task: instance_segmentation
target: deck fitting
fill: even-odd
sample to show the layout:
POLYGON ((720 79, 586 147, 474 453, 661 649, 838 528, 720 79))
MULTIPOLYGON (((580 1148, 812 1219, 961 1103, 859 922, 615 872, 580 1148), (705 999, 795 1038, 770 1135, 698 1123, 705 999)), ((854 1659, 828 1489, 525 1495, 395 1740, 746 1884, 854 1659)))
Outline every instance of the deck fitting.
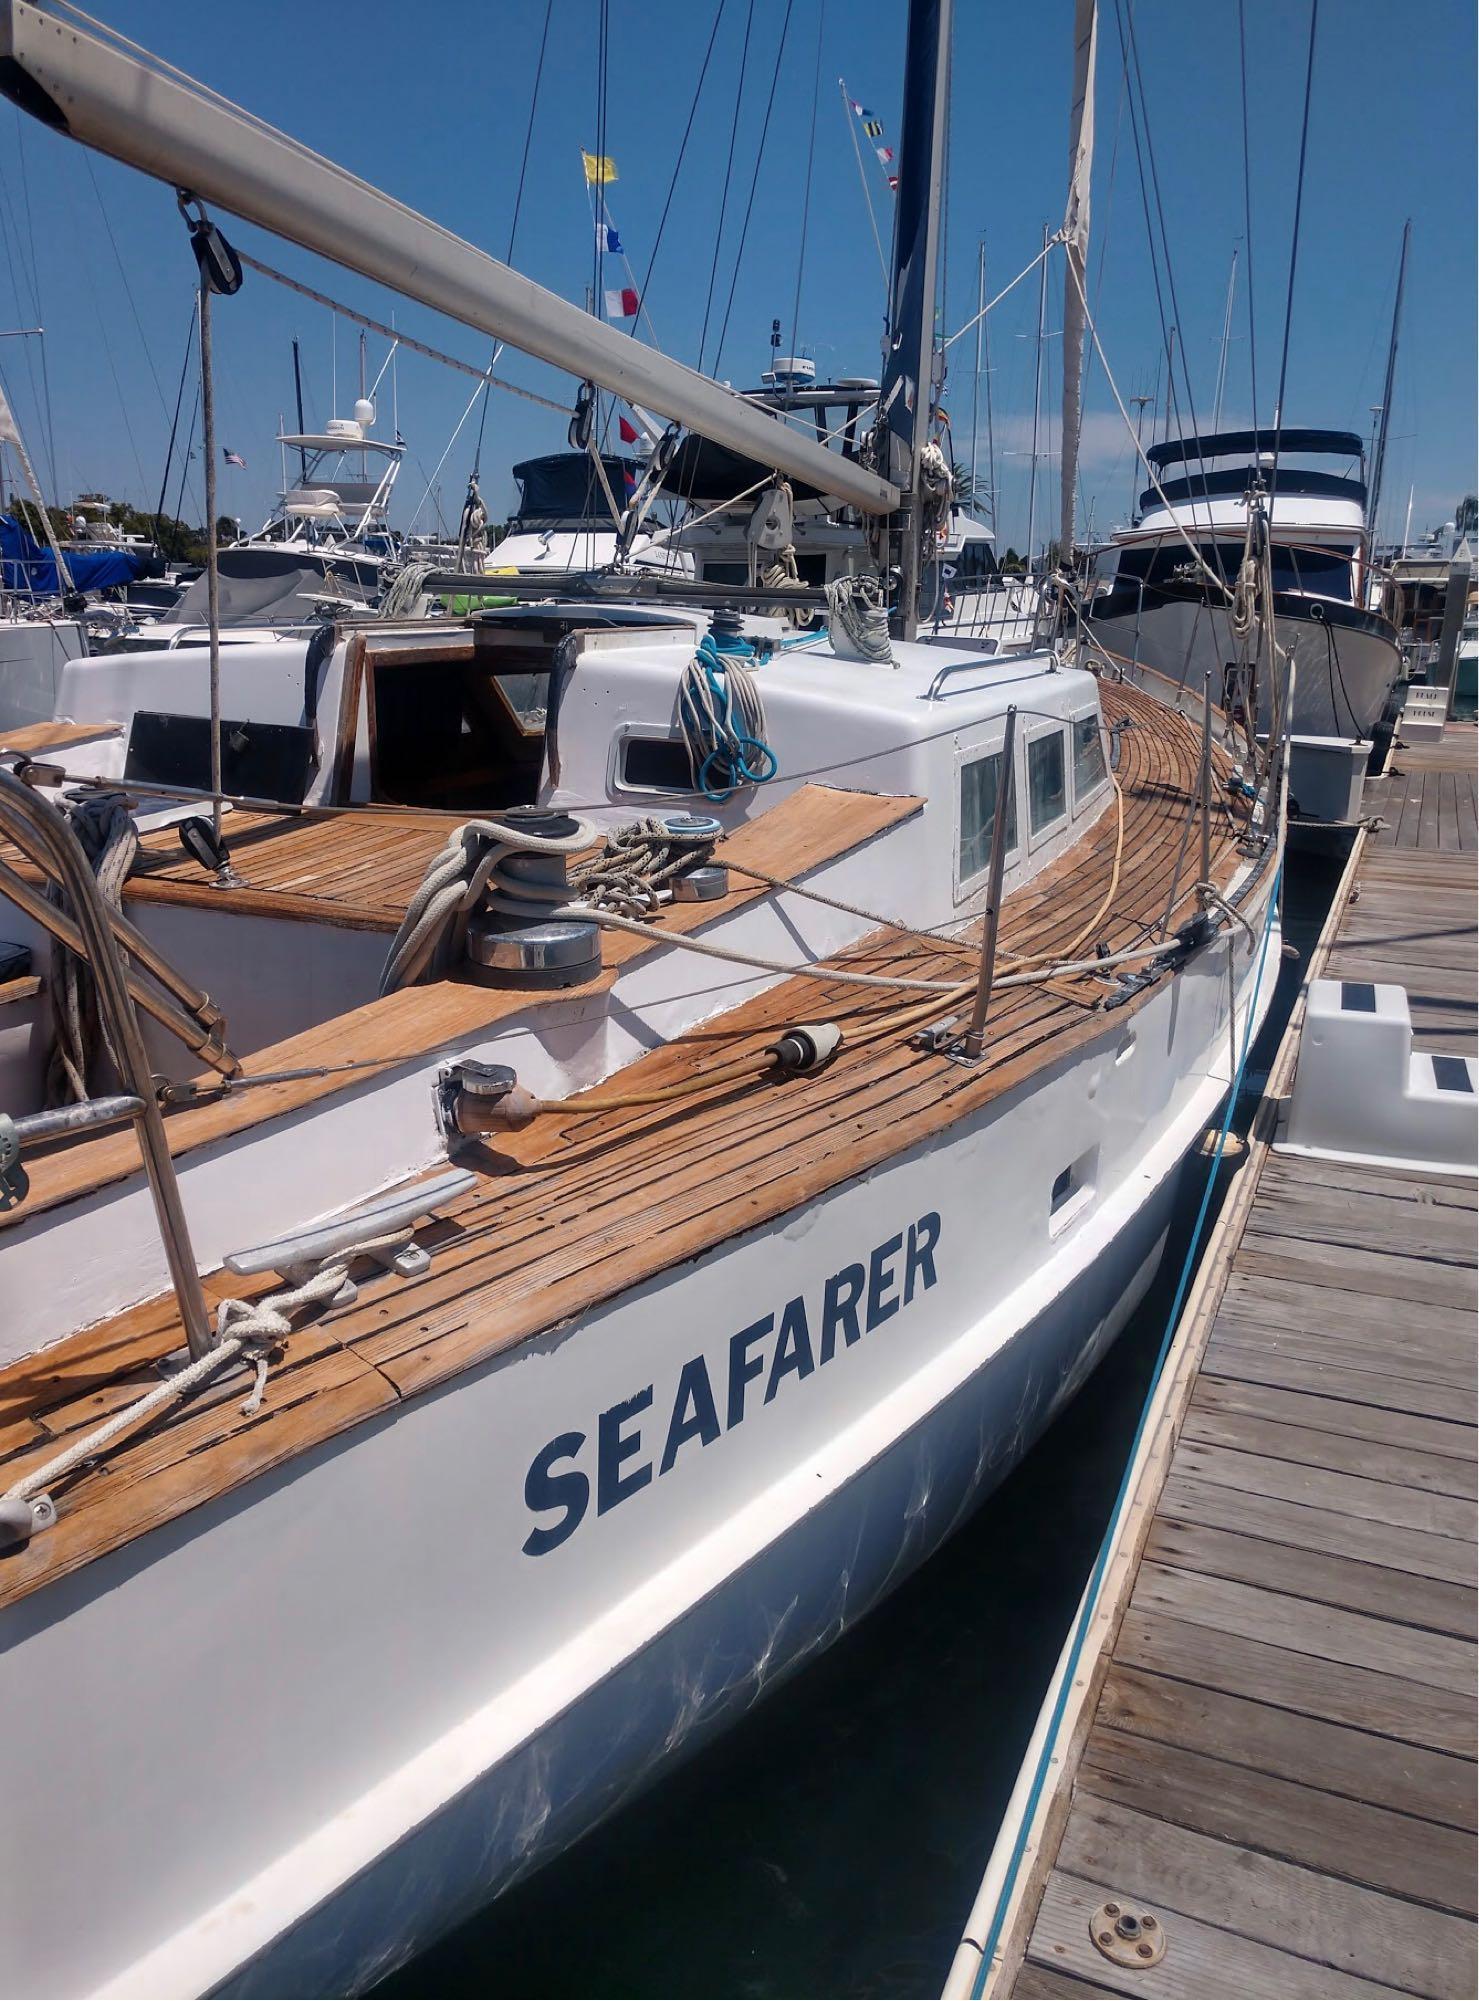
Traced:
POLYGON ((1090 1920, 1090 1933, 1096 1947, 1103 1956, 1119 1966, 1144 1969, 1158 1964, 1166 1953, 1165 1929, 1154 1913, 1132 1910, 1126 1903, 1109 1899, 1097 1909, 1090 1920))

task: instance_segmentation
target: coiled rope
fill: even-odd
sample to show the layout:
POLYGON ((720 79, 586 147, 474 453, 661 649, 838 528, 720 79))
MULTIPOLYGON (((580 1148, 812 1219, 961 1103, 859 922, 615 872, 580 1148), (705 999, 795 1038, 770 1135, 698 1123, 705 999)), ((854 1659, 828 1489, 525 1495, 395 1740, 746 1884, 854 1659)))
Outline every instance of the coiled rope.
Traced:
POLYGON ((269 1360, 293 1331, 292 1315, 305 1306, 329 1303, 342 1288, 354 1263, 362 1257, 403 1249, 415 1233, 410 1226, 330 1253, 306 1280, 253 1302, 228 1297, 216 1309, 217 1345, 13 1484, 0 1499, 0 1504, 30 1501, 78 1467, 94 1459, 113 1442, 197 1388, 239 1356, 255 1363, 257 1380, 241 1407, 242 1415, 253 1416, 261 1407, 269 1360))
POLYGON ((705 635, 679 681, 678 722, 688 752, 695 788, 714 803, 726 800, 743 785, 767 783, 776 775, 779 761, 764 738, 765 720, 763 704, 756 681, 740 655, 750 650, 745 641, 711 632, 705 635))
MULTIPOLYGON (((52 943, 49 981, 53 1034, 46 1075, 46 1101, 49 1107, 85 1099, 91 1094, 101 1056, 113 1057, 101 1027, 94 977, 88 965, 58 939, 52 943)), ((123 886, 139 849, 139 836, 121 793, 104 791, 85 795, 69 804, 69 821, 91 864, 104 902, 113 910, 121 910, 123 886)), ((65 912, 71 909, 62 889, 53 882, 47 889, 48 901, 65 912)))
POLYGON ((873 577, 843 575, 826 585, 828 630, 833 652, 839 658, 884 665, 896 665, 892 651, 883 586, 873 577))

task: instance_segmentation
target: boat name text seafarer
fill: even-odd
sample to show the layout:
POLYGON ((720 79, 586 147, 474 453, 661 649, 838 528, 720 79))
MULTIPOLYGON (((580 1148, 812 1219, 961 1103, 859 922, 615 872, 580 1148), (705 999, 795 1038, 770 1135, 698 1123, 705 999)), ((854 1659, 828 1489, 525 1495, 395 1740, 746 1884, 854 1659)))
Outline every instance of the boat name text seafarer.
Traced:
MULTIPOLYGON (((684 1363, 679 1372, 656 1469, 659 1478, 671 1470, 683 1448, 693 1441, 706 1448, 755 1409, 769 1404, 789 1375, 801 1381, 832 1359, 840 1344, 850 1347, 936 1283, 935 1253, 940 1231, 940 1216, 932 1211, 873 1249, 866 1262, 851 1263, 825 1280, 819 1309, 809 1315, 803 1294, 744 1327, 728 1341, 726 1379, 716 1386, 703 1353, 684 1363), (775 1334, 767 1363, 765 1343, 775 1334)), ((558 1548, 580 1526, 590 1506, 592 1477, 575 1462, 587 1444, 586 1432, 568 1431, 552 1439, 532 1460, 525 1482, 525 1501, 534 1516, 558 1515, 558 1520, 533 1527, 522 1546, 526 1554, 538 1557, 558 1548)), ((602 1515, 652 1482, 657 1432, 644 1433, 644 1415, 654 1406, 655 1386, 649 1385, 599 1414, 596 1423, 595 1476, 596 1514, 602 1515)))

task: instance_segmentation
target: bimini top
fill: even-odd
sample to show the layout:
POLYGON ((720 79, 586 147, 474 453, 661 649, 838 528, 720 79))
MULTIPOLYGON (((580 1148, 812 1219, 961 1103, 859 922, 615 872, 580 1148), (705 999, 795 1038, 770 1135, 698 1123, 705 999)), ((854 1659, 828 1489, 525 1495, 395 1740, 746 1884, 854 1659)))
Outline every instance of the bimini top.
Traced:
POLYGON ((1285 453, 1330 455, 1342 458, 1360 457, 1364 450, 1363 440, 1357 434, 1328 430, 1284 428, 1281 432, 1272 427, 1264 430, 1246 430, 1162 442, 1147 449, 1146 458, 1157 470, 1172 464, 1230 456, 1243 456, 1274 449, 1276 441, 1281 456, 1285 453))

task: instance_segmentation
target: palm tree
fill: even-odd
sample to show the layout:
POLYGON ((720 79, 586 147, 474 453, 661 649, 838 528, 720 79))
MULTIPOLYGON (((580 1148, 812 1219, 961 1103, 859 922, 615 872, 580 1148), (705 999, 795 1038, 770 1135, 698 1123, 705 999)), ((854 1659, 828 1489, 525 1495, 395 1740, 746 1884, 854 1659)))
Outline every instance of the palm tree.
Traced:
POLYGON ((1474 533, 1479 527, 1479 497, 1471 493, 1465 495, 1458 505, 1455 518, 1455 527, 1461 537, 1474 533))
POLYGON ((953 461, 951 467, 954 503, 959 508, 968 512, 984 511, 988 503, 988 496, 984 487, 967 465, 960 461, 953 461))

